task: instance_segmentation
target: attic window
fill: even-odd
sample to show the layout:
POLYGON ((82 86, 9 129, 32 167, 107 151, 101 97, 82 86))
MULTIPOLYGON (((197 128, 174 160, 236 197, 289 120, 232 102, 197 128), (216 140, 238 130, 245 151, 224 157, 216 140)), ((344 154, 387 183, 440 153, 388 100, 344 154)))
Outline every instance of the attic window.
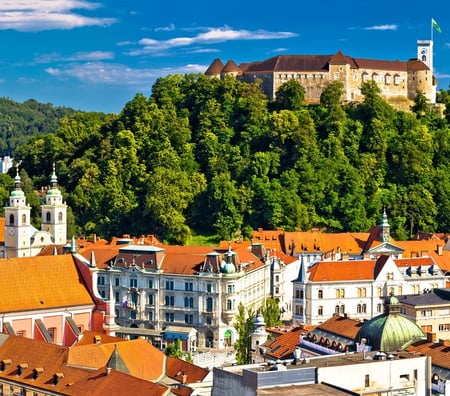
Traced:
POLYGON ((64 373, 58 372, 53 375, 53 386, 57 385, 64 377, 64 373))
POLYGON ((33 370, 33 380, 37 379, 39 375, 43 373, 44 372, 44 368, 42 367, 38 367, 34 369, 33 370))
POLYGON ((0 371, 4 371, 6 368, 12 364, 12 360, 10 359, 3 359, 0 363, 0 371))
POLYGON ((18 371, 17 374, 18 376, 22 375, 24 371, 28 368, 28 364, 26 363, 22 363, 17 366, 18 371))

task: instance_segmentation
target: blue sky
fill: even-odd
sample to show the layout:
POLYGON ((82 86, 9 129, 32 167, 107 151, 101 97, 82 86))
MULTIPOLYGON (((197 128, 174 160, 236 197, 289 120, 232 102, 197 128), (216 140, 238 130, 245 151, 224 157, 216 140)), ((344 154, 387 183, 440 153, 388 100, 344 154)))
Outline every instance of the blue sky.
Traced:
POLYGON ((439 82, 438 89, 450 89, 450 7, 447 0, 431 0, 425 3, 414 0, 406 2, 398 0, 356 1, 337 2, 326 0, 320 2, 284 1, 279 3, 248 0, 207 1, 115 0, 0 0, 0 95, 20 102, 29 99, 87 111, 118 112, 139 92, 149 97, 154 81, 159 77, 175 73, 204 72, 216 56, 225 63, 230 59, 238 63, 263 60, 279 54, 333 54, 340 50, 351 57, 397 60, 406 60, 417 57, 416 41, 434 39, 434 72, 439 82), (443 32, 431 31, 431 17, 436 20, 443 32))

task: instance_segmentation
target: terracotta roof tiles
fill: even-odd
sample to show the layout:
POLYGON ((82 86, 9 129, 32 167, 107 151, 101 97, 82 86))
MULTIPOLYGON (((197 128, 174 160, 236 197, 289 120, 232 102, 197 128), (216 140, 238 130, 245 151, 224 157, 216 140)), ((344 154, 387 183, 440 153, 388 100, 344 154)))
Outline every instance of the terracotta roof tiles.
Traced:
POLYGON ((327 320, 321 324, 317 326, 318 329, 341 336, 351 339, 355 339, 357 334, 363 323, 361 321, 338 315, 334 315, 333 317, 327 320))
POLYGON ((0 312, 11 312, 57 308, 81 305, 94 305, 93 300, 84 284, 71 255, 61 255, 59 256, 41 256, 20 258, 0 259, 0 266, 2 273, 0 280, 0 290, 2 290, 2 299, 0 305, 0 312))
POLYGON ((309 281, 316 282, 334 282, 339 281, 362 280, 369 281, 374 279, 375 269, 375 260, 349 260, 347 261, 322 261, 312 266, 309 270, 309 281))
POLYGON ((102 367, 66 389, 63 394, 72 395, 107 396, 140 395, 162 396, 168 394, 168 387, 132 376, 113 369, 102 367))
POLYGON ((283 333, 273 340, 265 342, 263 346, 266 347, 266 355, 275 359, 285 359, 292 358, 292 354, 295 349, 300 343, 300 335, 306 333, 307 331, 299 327, 296 327, 291 330, 285 333, 283 333))

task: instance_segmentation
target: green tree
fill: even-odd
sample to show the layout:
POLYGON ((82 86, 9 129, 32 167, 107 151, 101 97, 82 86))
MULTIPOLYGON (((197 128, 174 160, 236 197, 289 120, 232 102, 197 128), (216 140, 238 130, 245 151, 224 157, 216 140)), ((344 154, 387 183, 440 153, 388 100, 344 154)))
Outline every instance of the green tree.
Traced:
POLYGON ((272 327, 278 326, 282 325, 282 321, 280 315, 280 310, 279 303, 276 298, 270 297, 264 301, 263 305, 261 308, 261 314, 263 317, 267 328, 272 327))
POLYGON ((166 356, 170 356, 181 359, 183 357, 183 353, 181 347, 181 343, 180 339, 176 339, 174 343, 169 343, 166 347, 164 352, 166 356))
POLYGON ((414 104, 415 105, 411 106, 411 110, 419 117, 423 117, 425 115, 430 112, 430 104, 428 100, 422 91, 417 91, 416 96, 414 99, 414 104))
POLYGON ((242 365, 251 363, 251 335, 254 329, 254 311, 250 308, 245 309, 245 307, 241 301, 238 307, 238 312, 236 316, 235 321, 234 327, 237 332, 239 338, 235 341, 234 347, 236 351, 236 360, 238 364, 242 365))
POLYGON ((290 79, 281 85, 276 92, 275 97, 275 102, 279 110, 285 109, 294 111, 298 110, 302 107, 305 94, 305 90, 303 86, 295 79, 290 79))

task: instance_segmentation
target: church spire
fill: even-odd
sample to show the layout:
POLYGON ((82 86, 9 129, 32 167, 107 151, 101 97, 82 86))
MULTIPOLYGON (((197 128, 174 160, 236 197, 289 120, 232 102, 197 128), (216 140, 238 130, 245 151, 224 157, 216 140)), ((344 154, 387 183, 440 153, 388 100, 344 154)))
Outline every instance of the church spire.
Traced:
POLYGON ((388 243, 390 240, 390 226, 388 222, 386 211, 384 208, 384 210, 382 220, 380 226, 380 233, 381 241, 385 243, 388 243))

